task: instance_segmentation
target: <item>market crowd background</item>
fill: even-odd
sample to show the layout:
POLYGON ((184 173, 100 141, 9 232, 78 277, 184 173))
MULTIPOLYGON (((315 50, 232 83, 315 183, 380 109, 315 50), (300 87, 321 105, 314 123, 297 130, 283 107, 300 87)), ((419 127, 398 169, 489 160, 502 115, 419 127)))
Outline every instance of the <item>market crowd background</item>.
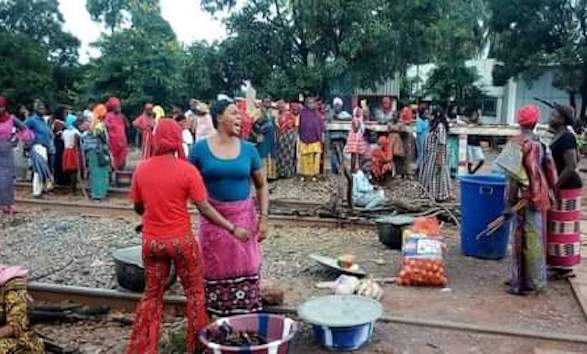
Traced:
MULTIPOLYGON (((584 122, 587 99, 587 0, 397 0, 201 0, 192 2, 209 12, 228 11, 226 26, 228 36, 221 42, 196 42, 186 46, 180 44, 170 25, 162 16, 158 0, 86 0, 86 6, 93 20, 102 24, 104 32, 94 46, 101 55, 83 65, 79 63, 79 40, 63 29, 64 19, 59 10, 58 0, 0 0, 0 93, 8 98, 13 112, 20 103, 30 105, 38 97, 55 106, 84 107, 88 101, 104 101, 110 94, 120 97, 124 103, 123 111, 132 116, 139 112, 144 102, 156 102, 167 107, 192 97, 211 100, 219 91, 233 96, 245 81, 250 81, 260 94, 289 100, 301 93, 314 93, 328 99, 335 95, 349 94, 355 87, 370 87, 389 78, 400 79, 402 101, 413 102, 424 95, 442 103, 453 98, 459 106, 470 105, 484 95, 482 90, 473 85, 478 76, 475 70, 465 66, 465 60, 484 55, 498 59, 502 63, 493 71, 494 83, 500 84, 513 77, 537 78, 550 64, 559 63, 554 85, 568 93, 571 107, 581 98, 581 106, 576 108, 580 121, 584 122), (413 91, 414 83, 405 78, 408 66, 433 62, 438 65, 423 90, 413 91)), ((198 31, 199 23, 193 23, 194 31, 198 31)))

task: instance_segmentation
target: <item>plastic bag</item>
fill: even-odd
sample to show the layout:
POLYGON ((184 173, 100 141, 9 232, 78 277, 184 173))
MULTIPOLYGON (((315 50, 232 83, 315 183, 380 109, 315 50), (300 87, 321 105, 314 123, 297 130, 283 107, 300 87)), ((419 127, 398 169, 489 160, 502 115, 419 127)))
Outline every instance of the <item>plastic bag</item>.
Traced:
POLYGON ((422 234, 431 237, 435 237, 440 235, 441 233, 440 229, 440 225, 436 217, 421 217, 416 219, 410 228, 409 228, 411 232, 416 233, 422 234))
POLYGON ((397 276, 396 283, 401 286, 435 286, 444 287, 449 283, 445 273, 444 253, 446 246, 440 237, 430 237, 426 234, 416 233, 411 230, 404 231, 404 240, 402 248, 402 255, 400 271, 397 276))

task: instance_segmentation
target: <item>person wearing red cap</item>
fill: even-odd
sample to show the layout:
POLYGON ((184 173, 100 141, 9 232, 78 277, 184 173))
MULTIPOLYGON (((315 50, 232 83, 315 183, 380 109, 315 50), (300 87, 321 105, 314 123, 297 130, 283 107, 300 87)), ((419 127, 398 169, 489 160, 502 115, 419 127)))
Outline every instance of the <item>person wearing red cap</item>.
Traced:
POLYGON ((186 337, 186 353, 195 353, 197 333, 209 322, 206 314, 202 264, 199 247, 192 231, 192 227, 187 207, 189 201, 194 202, 201 214, 240 242, 248 241, 249 233, 226 219, 208 202, 208 195, 202 178, 197 168, 186 161, 182 141, 182 129, 178 123, 170 119, 161 119, 153 136, 153 156, 139 165, 134 172, 130 195, 136 210, 142 217, 143 224, 142 229, 143 246, 142 254, 145 271, 145 293, 138 307, 127 350, 127 354, 144 353, 156 353, 163 306, 163 296, 169 275, 171 263, 173 263, 182 284, 186 297, 187 332, 186 337))
POLYGON ((142 148, 141 159, 147 159, 152 156, 152 144, 153 132, 155 128, 156 123, 155 118, 153 111, 154 106, 150 103, 146 103, 142 114, 134 120, 132 124, 134 128, 141 132, 141 144, 142 148))
POLYGON ((121 112, 121 103, 119 99, 115 97, 110 97, 105 104, 108 111, 105 121, 108 133, 108 140, 110 151, 112 155, 112 164, 115 171, 119 171, 124 169, 128 152, 128 144, 126 135, 127 121, 126 117, 121 112))
POLYGON ((522 132, 511 140, 495 162, 506 174, 508 185, 506 194, 507 198, 507 205, 504 215, 508 218, 513 218, 512 277, 508 283, 510 287, 508 292, 515 295, 526 295, 533 292, 539 292, 545 288, 547 284, 546 253, 547 212, 551 206, 550 197, 555 186, 557 177, 554 162, 547 148, 533 131, 540 117, 540 109, 534 105, 523 106, 517 113, 518 121, 522 132))

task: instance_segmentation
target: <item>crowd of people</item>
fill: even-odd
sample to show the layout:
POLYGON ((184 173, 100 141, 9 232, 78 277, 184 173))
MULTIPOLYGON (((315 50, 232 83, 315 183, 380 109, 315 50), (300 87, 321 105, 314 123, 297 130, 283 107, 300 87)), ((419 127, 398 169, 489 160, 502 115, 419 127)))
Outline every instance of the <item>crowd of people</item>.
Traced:
MULTIPOLYGON (((136 212, 142 216, 142 255, 145 268, 146 290, 137 312, 127 353, 156 352, 163 306, 162 297, 172 262, 185 290, 187 324, 186 349, 192 353, 197 346, 196 333, 208 323, 210 316, 224 316, 258 311, 262 308, 260 282, 262 260, 261 243, 267 236, 269 204, 268 180, 279 178, 316 179, 324 170, 324 157, 329 153, 332 173, 350 172, 358 178, 352 190, 383 200, 383 194, 370 185, 393 177, 418 180, 428 194, 438 202, 451 199, 451 174, 454 163, 449 121, 444 111, 423 105, 403 107, 399 112, 393 109, 392 99, 383 98, 380 109, 371 110, 365 101, 358 104, 349 115, 340 98, 336 98, 328 109, 312 96, 302 102, 274 102, 269 98, 253 103, 221 96, 210 106, 193 98, 187 111, 175 106, 168 117, 160 106, 147 103, 139 116, 130 123, 121 112, 121 101, 113 97, 77 115, 58 109, 49 118, 44 103, 36 100, 32 114, 8 114, 6 99, 0 98, 0 204, 8 214, 14 205, 15 141, 20 140, 26 145, 32 171, 33 195, 39 198, 56 183, 70 183, 74 191, 81 171, 87 171, 92 199, 102 199, 106 197, 112 171, 122 171, 127 164, 128 146, 127 131, 131 125, 141 134, 141 160, 134 171, 130 193, 136 212), (194 237, 188 205, 191 201, 200 211, 198 235, 194 237), (350 121, 350 130, 326 129, 326 122, 350 121), (384 129, 366 129, 372 123, 384 129)), ((534 132, 541 111, 535 106, 523 107, 517 114, 522 133, 510 142, 496 161, 508 178, 507 208, 504 214, 513 218, 513 273, 509 281, 511 293, 521 295, 544 289, 549 269, 557 277, 569 276, 580 261, 579 217, 582 182, 576 171, 578 155, 576 138, 571 130, 574 114, 571 108, 556 105, 549 121, 554 137, 548 148, 534 132)), ((39 343, 30 334, 18 306, 3 316, 0 305, 0 349, 18 344, 38 353, 39 343)), ((0 266, 0 304, 23 301, 22 283, 27 273, 21 269, 0 266)), ((482 167, 484 158, 478 138, 468 140, 469 172, 474 174, 482 167)), ((478 124, 479 112, 471 112, 469 123, 478 124)))

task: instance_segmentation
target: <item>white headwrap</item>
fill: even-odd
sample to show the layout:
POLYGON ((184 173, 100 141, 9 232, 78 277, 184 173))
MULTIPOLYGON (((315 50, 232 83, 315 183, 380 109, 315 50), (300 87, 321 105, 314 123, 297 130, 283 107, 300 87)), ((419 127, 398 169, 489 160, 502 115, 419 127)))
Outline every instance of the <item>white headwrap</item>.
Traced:
POLYGON ((342 99, 338 97, 335 97, 333 101, 333 106, 337 106, 338 105, 343 106, 344 104, 342 99))

